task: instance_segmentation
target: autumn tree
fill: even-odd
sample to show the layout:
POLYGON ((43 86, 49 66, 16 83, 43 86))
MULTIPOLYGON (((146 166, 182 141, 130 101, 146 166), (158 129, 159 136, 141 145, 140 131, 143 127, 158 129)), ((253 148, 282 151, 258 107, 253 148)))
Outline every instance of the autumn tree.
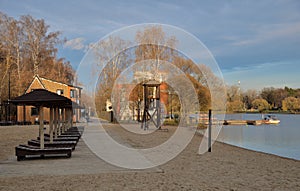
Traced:
POLYGON ((288 97, 283 100, 282 101, 282 110, 285 111, 293 111, 291 112, 299 111, 300 109, 300 102, 299 98, 292 97, 288 97))
POLYGON ((227 89, 227 111, 242 111, 244 109, 243 106, 242 97, 242 93, 240 87, 236 85, 232 85, 234 86, 228 86, 227 89))
POLYGON ((198 97, 199 105, 200 106, 199 110, 203 111, 207 111, 210 108, 211 104, 211 96, 208 88, 204 86, 200 83, 194 78, 192 76, 188 75, 188 77, 192 83, 196 91, 198 97))
POLYGON ((201 106, 201 109, 206 110, 211 106, 210 88, 214 88, 216 90, 224 91, 223 87, 223 83, 220 79, 216 77, 208 67, 203 64, 200 65, 195 63, 190 59, 187 58, 181 53, 176 50, 176 46, 177 42, 176 38, 172 36, 167 36, 163 30, 160 26, 157 27, 150 27, 146 28, 142 31, 139 31, 136 36, 136 40, 140 45, 136 49, 135 54, 136 58, 136 62, 143 60, 155 60, 155 63, 149 71, 154 74, 154 78, 158 81, 160 78, 159 73, 164 71, 158 71, 161 63, 165 61, 175 66, 182 72, 186 75, 194 85, 198 95, 199 95, 199 102, 201 106))
MULTIPOLYGON (((192 78, 197 81, 197 83, 201 84, 202 93, 206 94, 205 91, 210 94, 210 98, 209 97, 210 102, 207 106, 207 104, 201 105, 203 106, 205 105, 212 109, 217 110, 222 109, 222 105, 224 105, 224 101, 226 98, 224 97, 225 93, 225 91, 224 82, 220 78, 216 76, 208 66, 204 64, 198 64, 194 63, 191 59, 185 58, 185 56, 180 54, 181 53, 178 53, 174 55, 173 64, 183 72, 187 77, 192 78), (213 95, 211 95, 212 92, 213 95)), ((203 104, 202 100, 199 100, 199 103, 203 104)))
POLYGON ((70 63, 62 58, 56 58, 57 50, 56 46, 63 41, 59 39, 60 32, 49 32, 49 26, 41 19, 35 19, 29 15, 21 16, 19 20, 10 17, 3 13, 0 13, 0 77, 0 99, 5 101, 8 97, 7 95, 9 72, 11 84, 10 86, 12 98, 22 94, 33 78, 34 74, 39 74, 40 76, 65 83, 72 83, 75 79, 75 73, 70 63))
POLYGON ((275 105, 275 88, 273 87, 269 87, 271 88, 263 88, 260 95, 261 95, 261 97, 267 101, 269 103, 271 107, 274 107, 275 105))
POLYGON ((257 99, 256 99, 252 102, 253 108, 259 110, 257 111, 262 112, 268 110, 270 107, 270 105, 265 99, 259 98, 257 99))
POLYGON ((242 93, 242 98, 244 106, 245 104, 245 109, 250 109, 254 106, 252 106, 252 102, 257 98, 258 98, 259 95, 257 90, 253 89, 250 89, 242 93))
MULTIPOLYGON (((275 88, 274 95, 274 109, 277 109, 282 108, 282 100, 283 100, 289 96, 288 90, 287 92, 286 89, 281 88, 277 88, 276 90, 275 88)), ((295 90, 295 94, 296 96, 296 92, 295 90)))
MULTIPOLYGON (((3 60, 1 60, 1 77, 0 97, 2 97, 2 90, 5 90, 4 85, 4 80, 8 77, 8 73, 12 73, 12 72, 12 71, 16 71, 17 80, 18 84, 18 85, 14 88, 18 90, 18 96, 20 93, 19 91, 21 87, 20 80, 21 82, 21 61, 22 53, 21 49, 23 42, 24 44, 24 39, 22 39, 22 31, 19 22, 12 18, 2 13, 0 13, 0 28, 1 48, 1 52, 3 60)), ((13 72, 13 74, 15 74, 15 72, 13 72)))

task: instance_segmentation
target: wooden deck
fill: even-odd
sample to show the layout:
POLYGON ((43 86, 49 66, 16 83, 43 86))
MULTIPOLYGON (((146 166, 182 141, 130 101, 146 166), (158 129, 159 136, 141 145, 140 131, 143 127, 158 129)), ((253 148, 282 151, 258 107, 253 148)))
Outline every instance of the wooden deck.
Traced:
MULTIPOLYGON (((222 120, 217 121, 219 120, 214 120, 213 122, 212 120, 212 125, 222 125, 220 124, 225 125, 260 125, 265 124, 263 120, 228 120, 220 121, 222 120)), ((203 122, 199 122, 200 124, 207 125, 209 124, 208 121, 203 121, 205 122, 201 121, 203 122)))
POLYGON ((223 126, 224 125, 259 125, 263 124, 263 120, 224 120, 223 126))

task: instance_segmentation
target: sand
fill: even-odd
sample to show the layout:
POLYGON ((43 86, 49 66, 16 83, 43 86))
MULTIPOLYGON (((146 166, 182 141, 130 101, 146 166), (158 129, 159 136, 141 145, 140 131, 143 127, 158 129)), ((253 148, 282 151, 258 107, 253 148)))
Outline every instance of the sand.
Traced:
MULTIPOLYGON (((129 170, 113 166, 98 158, 91 152, 82 140, 78 144, 70 159, 61 158, 59 159, 29 160, 17 162, 14 153, 14 147, 19 144, 36 137, 38 133, 38 126, 12 126, 10 127, 0 127, 0 190, 115 190, 300 190, 300 161, 280 157, 273 155, 252 151, 221 143, 215 142, 212 148, 212 152, 201 155, 197 153, 202 136, 196 134, 186 149, 175 158, 167 163, 153 169, 139 170, 129 170)), ((169 132, 155 132, 150 135, 135 135, 124 130, 117 125, 106 125, 106 130, 117 141, 130 145, 135 148, 149 148, 161 143, 169 138, 175 130, 175 127, 167 127, 169 132)))

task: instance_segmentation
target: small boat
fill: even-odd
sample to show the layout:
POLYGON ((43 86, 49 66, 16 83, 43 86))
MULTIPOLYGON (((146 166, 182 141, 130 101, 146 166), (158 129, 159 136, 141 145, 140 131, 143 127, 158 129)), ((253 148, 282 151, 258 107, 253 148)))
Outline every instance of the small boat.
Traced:
POLYGON ((272 115, 269 115, 263 119, 263 123, 266 124, 279 124, 280 122, 280 121, 276 116, 272 115))

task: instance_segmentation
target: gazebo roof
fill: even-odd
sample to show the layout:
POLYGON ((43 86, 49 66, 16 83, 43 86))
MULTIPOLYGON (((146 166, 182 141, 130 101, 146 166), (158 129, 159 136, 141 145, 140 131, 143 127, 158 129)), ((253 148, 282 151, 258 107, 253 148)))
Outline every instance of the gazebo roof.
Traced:
POLYGON ((151 80, 143 84, 143 86, 153 87, 157 87, 160 86, 161 83, 155 80, 151 80))
POLYGON ((57 94, 44 89, 36 89, 32 91, 16 98, 10 101, 11 102, 17 105, 24 105, 22 104, 29 105, 37 106, 52 107, 62 107, 60 108, 81 107, 76 103, 74 102, 70 99, 63 96, 61 96, 57 94))

